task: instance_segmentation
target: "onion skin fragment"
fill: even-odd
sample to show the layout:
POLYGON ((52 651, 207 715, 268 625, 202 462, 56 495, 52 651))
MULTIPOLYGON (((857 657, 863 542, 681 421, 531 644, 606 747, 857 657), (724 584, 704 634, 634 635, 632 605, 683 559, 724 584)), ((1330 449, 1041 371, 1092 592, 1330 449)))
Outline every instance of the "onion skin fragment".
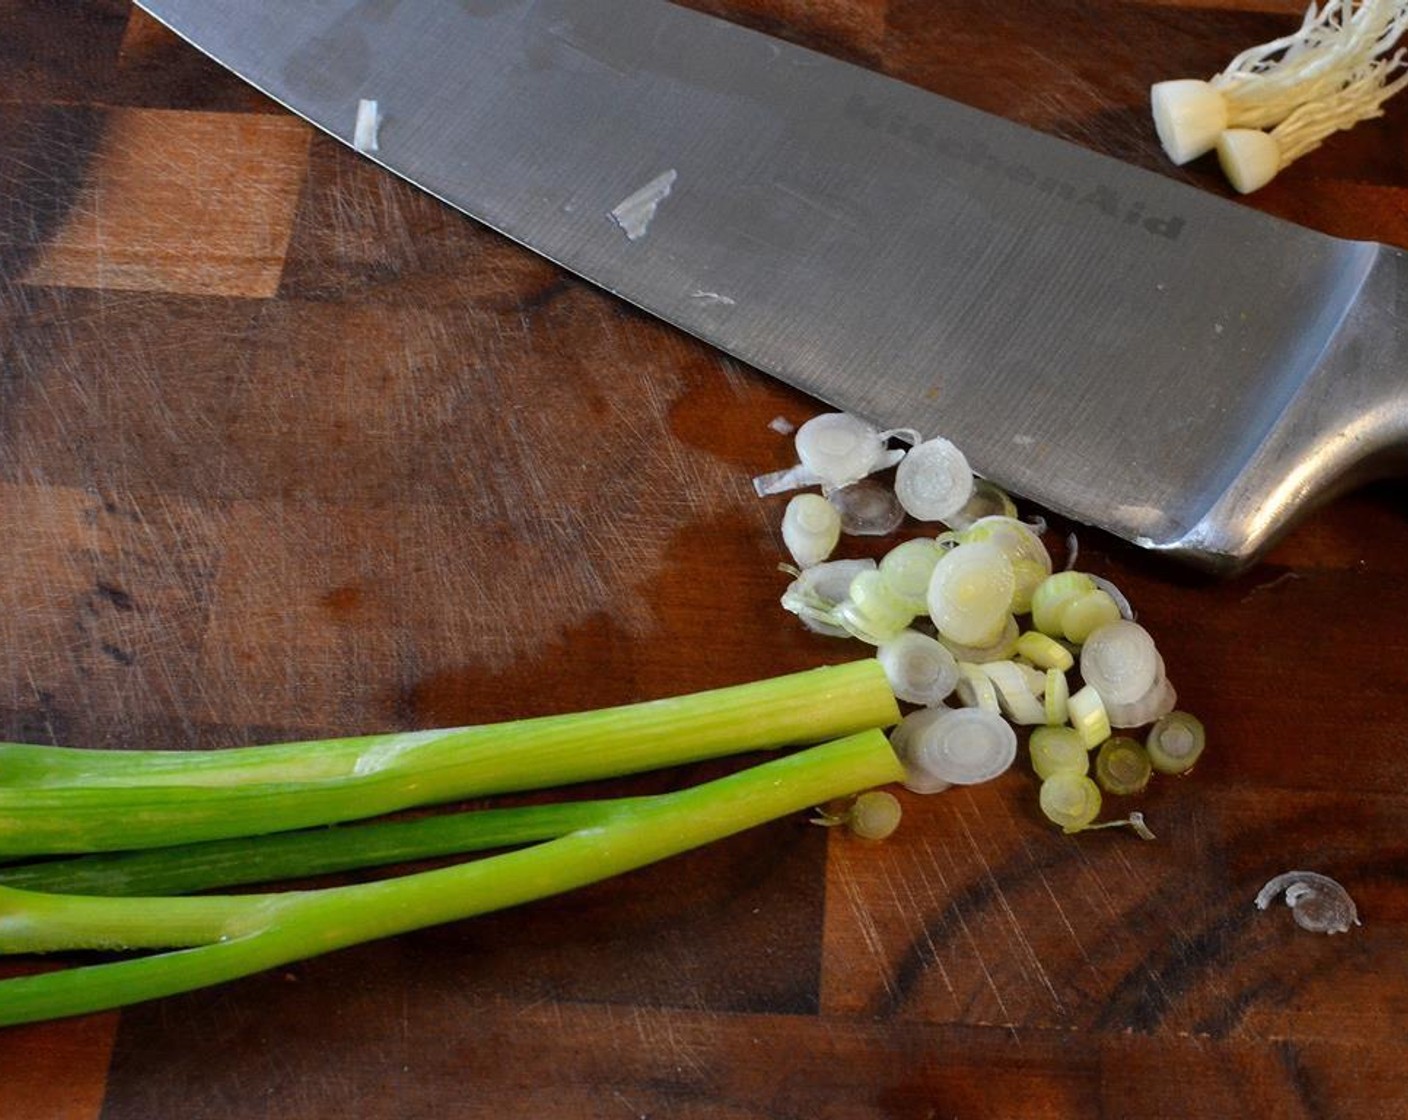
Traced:
POLYGON ((1335 880, 1318 872, 1292 871, 1277 876, 1266 883, 1256 897, 1255 904, 1259 910, 1266 910, 1277 895, 1283 894, 1287 905, 1291 908, 1296 924, 1307 931, 1329 935, 1347 932, 1354 926, 1361 925, 1356 906, 1344 887, 1335 880))

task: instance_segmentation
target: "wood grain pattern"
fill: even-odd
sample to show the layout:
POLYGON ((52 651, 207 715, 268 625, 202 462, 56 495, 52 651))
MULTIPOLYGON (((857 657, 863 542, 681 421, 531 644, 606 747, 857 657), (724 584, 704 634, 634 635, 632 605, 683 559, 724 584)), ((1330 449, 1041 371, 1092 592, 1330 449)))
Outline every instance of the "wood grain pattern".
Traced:
MULTIPOLYGON (((297 122, 120 0, 0 0, 0 499, 0 738, 101 747, 199 746, 484 721, 662 696, 853 657, 861 650, 803 631, 779 610, 780 502, 753 498, 750 477, 792 461, 773 418, 802 422, 820 406, 560 273, 297 122)), ((1390 481, 1316 512, 1245 576, 1214 585, 1091 530, 1078 532, 1081 564, 1118 582, 1157 637, 1180 696, 1212 729, 1213 747, 1190 779, 1157 781, 1139 802, 1160 839, 1059 835, 1040 819, 1029 772, 939 798, 904 797, 905 827, 880 846, 790 820, 555 901, 352 950, 128 1012, 0 1033, 0 1116, 34 1120, 604 1118, 1263 1117, 1397 1120, 1408 1112, 1408 752, 1408 639, 1408 490, 1390 481), (1340 938, 1313 937, 1251 901, 1266 879, 1295 865, 1332 873, 1353 891, 1365 925, 1340 938)), ((1214 165, 1168 168, 1151 135, 1143 100, 1151 80, 1212 73, 1238 49, 1284 32, 1303 8, 1296 0, 954 0, 696 0, 695 7, 863 64, 1225 195, 1214 165)), ((1408 100, 1333 141, 1243 203, 1335 234, 1408 244, 1408 100)), ((609 792, 644 791, 713 774, 718 764, 612 784, 609 792)), ((891 542, 864 539, 848 551, 875 556, 891 542)))

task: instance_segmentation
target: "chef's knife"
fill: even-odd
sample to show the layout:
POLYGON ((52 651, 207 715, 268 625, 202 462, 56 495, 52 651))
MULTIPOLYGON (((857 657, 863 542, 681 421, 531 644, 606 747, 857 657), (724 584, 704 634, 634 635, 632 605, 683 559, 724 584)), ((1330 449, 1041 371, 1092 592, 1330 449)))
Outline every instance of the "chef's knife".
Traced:
POLYGON ((334 136, 352 144, 362 100, 376 102, 375 159, 407 180, 576 273, 778 378, 879 424, 948 436, 983 474, 1054 511, 1216 570, 1232 571, 1255 559, 1309 502, 1391 466, 1407 429, 1408 255, 1396 248, 1320 235, 863 69, 658 0, 139 0, 142 7, 251 83, 334 136))

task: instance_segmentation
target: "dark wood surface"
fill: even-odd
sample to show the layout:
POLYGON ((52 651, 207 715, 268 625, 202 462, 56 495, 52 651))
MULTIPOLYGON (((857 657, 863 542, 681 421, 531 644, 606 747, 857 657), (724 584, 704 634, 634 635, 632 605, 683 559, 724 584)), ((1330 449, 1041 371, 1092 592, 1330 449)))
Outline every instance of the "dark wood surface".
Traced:
MULTIPOLYGON (((819 406, 509 246, 293 119, 118 0, 0 0, 0 737, 96 747, 199 746, 483 721, 661 696, 849 658, 863 651, 803 632, 778 607, 779 505, 752 497, 749 477, 790 462, 773 417, 804 421, 819 406)), ((791 820, 563 899, 351 950, 205 992, 99 1016, 0 1032, 0 1116, 19 1118, 550 1118, 1401 1117, 1408 1113, 1408 638, 1408 490, 1385 482, 1312 515, 1251 572, 1219 585, 1176 571, 1094 531, 1080 533, 1082 564, 1119 582, 1159 641, 1184 705, 1205 717, 1213 745, 1192 778, 1159 782, 1141 802, 1160 839, 1146 844, 1118 832, 1063 838, 1037 816, 1034 779, 1020 767, 990 785, 927 799, 907 796, 901 833, 872 846, 791 820), (1342 937, 1318 937, 1251 903, 1263 881, 1293 867, 1335 875, 1357 898, 1364 925, 1342 937)), ((1152 80, 1212 73, 1241 48, 1285 32, 1302 6, 1280 0, 825 0, 719 0, 698 6, 1222 193, 1215 165, 1171 169, 1157 151, 1143 105, 1152 80)), ((1248 204, 1330 232, 1408 245, 1408 101, 1297 164, 1248 204)))

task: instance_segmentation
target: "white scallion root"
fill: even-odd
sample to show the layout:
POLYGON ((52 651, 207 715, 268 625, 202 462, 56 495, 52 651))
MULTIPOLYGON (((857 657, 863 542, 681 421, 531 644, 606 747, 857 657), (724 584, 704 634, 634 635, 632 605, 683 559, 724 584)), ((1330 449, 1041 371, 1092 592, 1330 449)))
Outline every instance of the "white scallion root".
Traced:
POLYGON ((1331 96, 1302 105, 1269 132, 1231 128, 1218 139, 1217 149, 1220 163, 1231 184, 1241 193, 1250 193, 1269 183, 1284 168, 1320 146, 1332 134, 1383 114, 1382 102, 1408 86, 1408 72, 1405 68, 1405 52, 1401 51, 1389 59, 1372 61, 1359 69, 1343 87, 1331 96))
POLYGON ((1265 130, 1277 126, 1304 105, 1337 98, 1343 90, 1361 80, 1365 72, 1383 64, 1408 25, 1408 0, 1328 0, 1322 5, 1310 4, 1296 32, 1244 50, 1210 80, 1182 79, 1157 83, 1151 88, 1151 104, 1156 130, 1169 158, 1180 165, 1213 149, 1224 130, 1265 130))

